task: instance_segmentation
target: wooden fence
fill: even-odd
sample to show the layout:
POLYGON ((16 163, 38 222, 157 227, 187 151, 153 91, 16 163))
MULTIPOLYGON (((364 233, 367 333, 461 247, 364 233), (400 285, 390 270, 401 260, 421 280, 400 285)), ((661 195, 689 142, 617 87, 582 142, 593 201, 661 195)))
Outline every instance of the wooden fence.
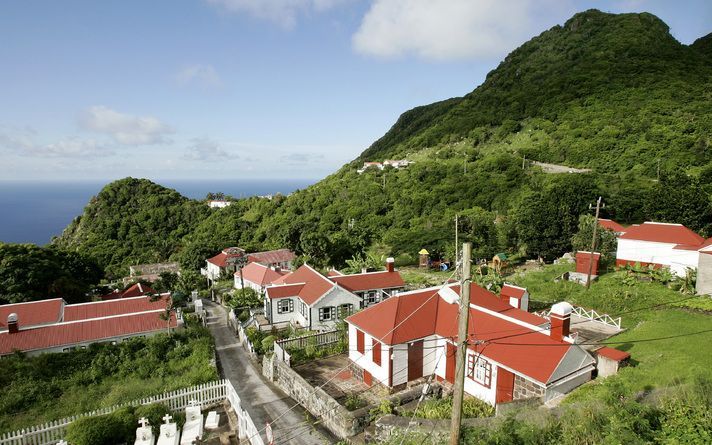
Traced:
POLYGON ((291 368, 291 356, 288 351, 291 349, 303 349, 310 345, 318 348, 330 345, 339 342, 344 334, 338 330, 329 331, 292 338, 277 340, 274 344, 274 352, 277 359, 287 363, 291 368))
POLYGON ((138 400, 101 409, 30 427, 20 430, 0 435, 0 445, 50 445, 55 444, 64 438, 68 425, 81 418, 109 414, 123 407, 162 403, 175 412, 185 409, 194 400, 204 409, 228 399, 240 419, 241 427, 243 423, 246 432, 252 430, 254 436, 251 440, 252 445, 265 445, 259 435, 254 435, 258 431, 247 413, 242 409, 239 398, 232 384, 227 380, 220 380, 138 400))

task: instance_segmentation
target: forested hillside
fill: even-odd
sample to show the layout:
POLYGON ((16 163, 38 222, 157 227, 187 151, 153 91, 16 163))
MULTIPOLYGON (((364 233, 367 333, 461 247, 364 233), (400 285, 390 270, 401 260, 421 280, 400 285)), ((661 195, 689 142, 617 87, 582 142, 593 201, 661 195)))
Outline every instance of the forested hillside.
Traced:
POLYGON ((107 186, 54 244, 92 254, 111 275, 125 273, 127 264, 171 258, 180 260, 184 266, 199 267, 206 256, 229 244, 251 249, 289 247, 318 265, 342 265, 345 260, 364 251, 398 256, 401 262, 412 260, 422 246, 436 254, 448 255, 453 247, 453 215, 462 214, 460 229, 463 240, 473 240, 477 257, 489 256, 501 250, 551 259, 569 249, 579 216, 599 194, 607 204, 604 215, 628 223, 654 220, 683 223, 705 235, 712 235, 712 91, 711 35, 685 47, 674 39, 663 22, 649 14, 608 14, 589 10, 539 35, 512 52, 474 91, 461 98, 450 99, 404 112, 391 129, 353 162, 307 189, 271 201, 252 197, 221 210, 213 210, 145 180, 126 179, 107 186), (363 161, 406 158, 415 162, 406 169, 356 172, 363 161), (593 169, 588 174, 547 174, 530 164, 531 160, 593 169))

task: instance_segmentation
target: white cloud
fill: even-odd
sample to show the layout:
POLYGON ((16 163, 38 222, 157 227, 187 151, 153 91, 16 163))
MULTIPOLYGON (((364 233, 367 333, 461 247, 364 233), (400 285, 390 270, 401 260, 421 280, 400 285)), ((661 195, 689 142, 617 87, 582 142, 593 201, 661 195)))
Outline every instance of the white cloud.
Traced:
POLYGON ((280 158, 281 162, 291 165, 300 165, 309 164, 314 162, 318 162, 323 160, 324 156, 323 154, 313 153, 308 153, 298 152, 284 155, 280 158))
POLYGON ((109 135, 118 143, 126 145, 150 145, 170 142, 165 136, 175 132, 171 127, 154 117, 149 116, 141 117, 121 113, 104 106, 93 106, 86 111, 80 119, 80 124, 84 129, 109 135))
POLYGON ((179 71, 176 77, 177 82, 182 85, 195 84, 205 87, 218 87, 222 85, 222 82, 217 72, 212 65, 195 64, 184 68, 179 71))
POLYGON ((191 140, 191 144, 184 156, 184 159, 198 161, 215 161, 237 159, 238 157, 236 154, 228 151, 217 141, 207 138, 195 138, 191 140))
POLYGON ((205 0, 209 3, 217 6, 229 12, 236 13, 245 13, 255 18, 270 21, 288 29, 295 26, 299 14, 319 13, 332 8, 346 0, 205 0))
POLYGON ((17 130, 11 130, 2 129, 0 132, 0 146, 22 156, 47 157, 92 157, 109 156, 115 153, 104 144, 94 139, 83 139, 76 137, 66 137, 56 142, 47 144, 38 143, 34 140, 35 132, 29 129, 17 130))
POLYGON ((352 40, 354 49, 363 54, 387 58, 413 55, 422 59, 435 60, 471 59, 481 57, 501 57, 531 37, 536 27, 535 16, 545 10, 554 7, 558 10, 565 10, 568 4, 547 1, 517 0, 374 0, 352 40))

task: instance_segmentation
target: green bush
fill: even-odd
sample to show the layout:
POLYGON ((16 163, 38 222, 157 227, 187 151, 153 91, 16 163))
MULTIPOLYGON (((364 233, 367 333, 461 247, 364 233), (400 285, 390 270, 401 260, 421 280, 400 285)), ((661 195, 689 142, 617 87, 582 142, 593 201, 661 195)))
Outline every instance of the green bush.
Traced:
POLYGON ((89 417, 80 419, 70 424, 67 429, 66 440, 73 445, 114 445, 118 443, 128 443, 133 442, 135 435, 135 430, 137 426, 132 408, 124 408, 108 415, 89 417))
MULTIPOLYGON (((404 411, 402 415, 408 417, 412 417, 428 419, 447 419, 452 417, 452 397, 445 398, 435 398, 427 400, 420 404, 417 410, 411 411, 404 411)), ((463 417, 467 418, 486 417, 494 416, 494 408, 490 405, 480 400, 473 397, 468 397, 463 400, 463 417)))
POLYGON ((271 352, 274 348, 274 343, 276 339, 276 337, 272 335, 270 335, 266 337, 261 341, 262 349, 265 353, 271 352))

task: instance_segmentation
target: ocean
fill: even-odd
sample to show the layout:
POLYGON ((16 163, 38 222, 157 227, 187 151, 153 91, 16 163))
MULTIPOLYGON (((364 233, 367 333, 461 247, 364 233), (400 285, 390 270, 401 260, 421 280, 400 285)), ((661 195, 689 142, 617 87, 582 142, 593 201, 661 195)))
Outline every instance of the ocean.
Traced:
MULTIPOLYGON (((91 197, 97 195, 107 181, 0 181, 0 208, 3 212, 0 216, 0 241, 11 243, 32 243, 43 245, 49 242, 53 236, 58 236, 75 217, 80 215, 91 197)), ((174 180, 154 181, 164 186, 175 189, 184 196, 195 199, 203 199, 208 192, 221 192, 237 198, 278 193, 287 194, 307 186, 318 180, 174 180)))

